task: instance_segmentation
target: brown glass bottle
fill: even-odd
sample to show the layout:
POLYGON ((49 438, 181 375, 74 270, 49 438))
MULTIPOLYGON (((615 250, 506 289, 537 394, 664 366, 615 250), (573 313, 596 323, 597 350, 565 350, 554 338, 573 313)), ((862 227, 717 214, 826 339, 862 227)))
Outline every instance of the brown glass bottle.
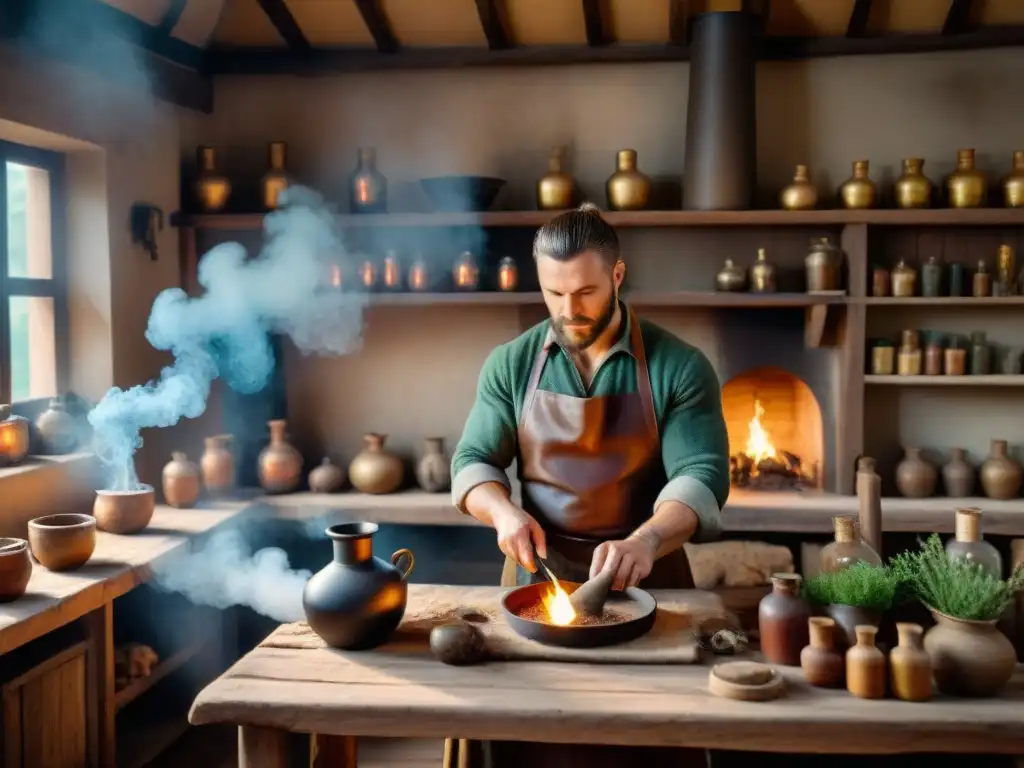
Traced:
POLYGON ((758 613, 761 650, 767 660, 773 663, 799 667, 801 650, 809 643, 808 620, 810 616, 809 606, 800 593, 802 580, 799 574, 773 574, 772 579, 773 590, 760 601, 758 613))

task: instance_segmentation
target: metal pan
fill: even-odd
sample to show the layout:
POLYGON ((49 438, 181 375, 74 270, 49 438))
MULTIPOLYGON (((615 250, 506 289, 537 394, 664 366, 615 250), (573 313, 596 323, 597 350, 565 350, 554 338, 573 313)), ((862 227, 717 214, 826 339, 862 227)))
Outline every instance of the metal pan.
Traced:
MULTIPOLYGON (((504 595, 501 602, 503 612, 508 623, 516 633, 528 639, 548 645, 576 648, 594 648, 622 643, 638 638, 650 630, 655 621, 657 604, 653 596, 638 587, 631 587, 622 593, 611 593, 605 608, 627 616, 624 620, 616 623, 570 626, 561 626, 522 617, 520 613, 542 599, 552 588, 550 582, 540 582, 515 588, 504 595)), ((575 583, 561 581, 563 588, 570 593, 581 585, 575 583)))

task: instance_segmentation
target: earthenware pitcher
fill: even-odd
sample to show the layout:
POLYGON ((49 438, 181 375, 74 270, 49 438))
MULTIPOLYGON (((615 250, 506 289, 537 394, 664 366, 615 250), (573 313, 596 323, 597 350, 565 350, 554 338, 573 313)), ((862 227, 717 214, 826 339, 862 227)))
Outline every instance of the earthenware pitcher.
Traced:
POLYGON ((400 549, 393 553, 389 563, 372 555, 372 541, 379 527, 374 523, 357 522, 333 525, 325 531, 333 544, 334 560, 308 580, 303 592, 303 608, 310 628, 331 647, 352 650, 370 649, 387 642, 403 617, 407 602, 407 579, 414 566, 414 557, 409 549, 400 549), (405 567, 398 566, 405 559, 405 567))

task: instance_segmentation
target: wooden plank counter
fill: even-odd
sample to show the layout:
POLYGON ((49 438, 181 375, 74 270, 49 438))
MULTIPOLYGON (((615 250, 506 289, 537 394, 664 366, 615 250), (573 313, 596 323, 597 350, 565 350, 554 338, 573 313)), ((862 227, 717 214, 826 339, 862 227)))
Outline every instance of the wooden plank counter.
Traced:
MULTIPOLYGON (((937 699, 927 703, 859 700, 842 691, 827 691, 806 686, 797 669, 784 669, 790 695, 771 703, 738 702, 714 697, 707 691, 707 665, 677 666, 528 662, 497 662, 469 667, 445 667, 424 648, 344 653, 321 648, 256 648, 198 696, 189 715, 192 724, 229 723, 242 726, 242 743, 261 743, 272 753, 275 735, 286 731, 338 736, 441 737, 557 743, 716 748, 735 750, 868 754, 930 752, 1024 754, 1024 670, 1020 670, 1002 697, 988 700, 937 699)), ((422 600, 429 590, 460 588, 411 584, 410 601, 422 600)), ((287 765, 283 757, 251 764, 269 767, 287 765)), ((494 587, 495 602, 503 591, 494 587)))

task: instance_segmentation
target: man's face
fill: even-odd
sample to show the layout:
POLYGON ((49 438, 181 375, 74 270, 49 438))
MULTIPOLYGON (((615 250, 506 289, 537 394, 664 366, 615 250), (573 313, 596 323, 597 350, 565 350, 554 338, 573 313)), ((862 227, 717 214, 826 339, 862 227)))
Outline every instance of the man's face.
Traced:
POLYGON ((625 265, 620 261, 610 268, 604 259, 595 252, 587 251, 564 263, 540 254, 537 259, 538 279, 547 307, 552 318, 555 333, 562 345, 581 352, 595 342, 608 327, 614 315, 619 290, 625 271, 625 265))

